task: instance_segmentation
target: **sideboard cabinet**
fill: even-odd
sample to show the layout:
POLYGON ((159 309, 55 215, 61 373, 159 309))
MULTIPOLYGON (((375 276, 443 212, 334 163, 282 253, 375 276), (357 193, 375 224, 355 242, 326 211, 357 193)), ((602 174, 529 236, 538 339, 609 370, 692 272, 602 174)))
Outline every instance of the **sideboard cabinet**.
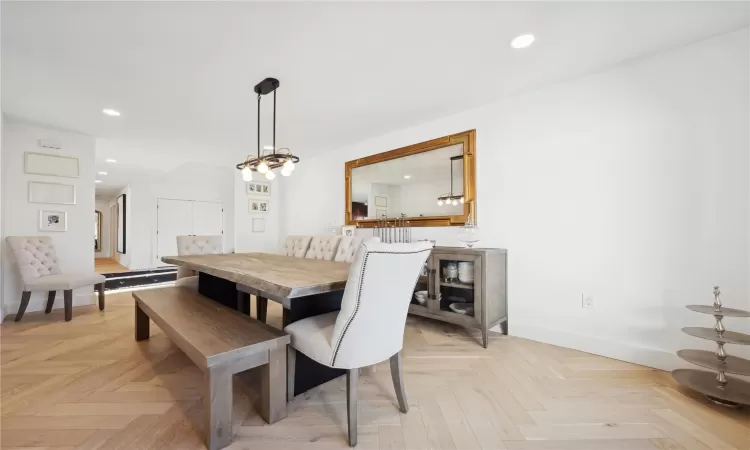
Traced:
POLYGON ((415 289, 408 313, 474 329, 480 329, 482 333, 482 346, 487 349, 489 329, 500 324, 504 335, 508 333, 507 314, 507 250, 500 249, 442 247, 435 247, 427 261, 415 289), (422 292, 421 296, 415 292, 422 292))

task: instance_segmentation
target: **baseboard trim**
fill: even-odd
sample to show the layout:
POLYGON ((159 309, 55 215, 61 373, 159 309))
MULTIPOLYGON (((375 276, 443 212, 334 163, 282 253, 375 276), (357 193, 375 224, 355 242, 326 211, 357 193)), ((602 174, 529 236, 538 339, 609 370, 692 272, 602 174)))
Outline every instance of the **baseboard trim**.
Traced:
MULTIPOLYGON (((33 292, 25 313, 42 311, 46 308, 47 298, 47 292, 33 292)), ((89 292, 74 292, 73 299, 73 306, 80 306, 94 304, 97 300, 96 292, 92 290, 89 292)), ((15 316, 20 306, 20 292, 17 301, 4 306, 4 319, 11 315, 15 316)), ((63 291, 57 291, 53 310, 64 308, 64 300, 63 291)))
POLYGON ((529 324, 510 322, 510 335, 567 348, 653 368, 669 371, 679 368, 696 368, 681 359, 675 354, 664 350, 649 347, 645 347, 603 338, 529 324))

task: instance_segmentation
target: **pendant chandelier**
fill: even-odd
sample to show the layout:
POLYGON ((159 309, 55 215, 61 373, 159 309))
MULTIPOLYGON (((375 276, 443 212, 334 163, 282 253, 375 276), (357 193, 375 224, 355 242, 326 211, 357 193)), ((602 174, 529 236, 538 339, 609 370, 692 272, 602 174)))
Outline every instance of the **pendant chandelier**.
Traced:
POLYGON ((449 205, 453 205, 464 204, 465 200, 463 194, 463 193, 454 195, 453 188, 453 162, 457 160, 463 160, 464 156, 462 155, 450 157, 451 172, 450 183, 450 192, 439 196, 437 202, 438 206, 442 206, 444 204, 449 205))
POLYGON ((280 173, 284 176, 290 176, 295 167, 295 163, 299 163, 299 158, 291 153, 291 151, 287 148, 276 149, 276 90, 280 85, 279 80, 272 78, 266 78, 254 87, 254 91, 257 95, 258 108, 257 127, 257 156, 249 155, 244 161, 236 165, 236 168, 241 171, 242 177, 244 181, 252 181, 252 172, 257 172, 264 175, 266 179, 273 180, 275 177, 274 169, 281 167, 280 173), (273 140, 271 146, 264 146, 262 154, 261 152, 260 139, 260 109, 261 97, 273 92, 273 140))

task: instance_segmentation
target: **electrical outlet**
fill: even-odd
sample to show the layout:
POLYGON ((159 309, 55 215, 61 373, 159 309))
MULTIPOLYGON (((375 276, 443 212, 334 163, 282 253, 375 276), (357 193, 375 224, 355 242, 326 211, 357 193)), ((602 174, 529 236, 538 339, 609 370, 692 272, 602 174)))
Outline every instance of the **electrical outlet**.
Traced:
POLYGON ((581 306, 582 308, 593 309, 594 307, 594 300, 592 296, 588 296, 584 294, 581 294, 581 306))

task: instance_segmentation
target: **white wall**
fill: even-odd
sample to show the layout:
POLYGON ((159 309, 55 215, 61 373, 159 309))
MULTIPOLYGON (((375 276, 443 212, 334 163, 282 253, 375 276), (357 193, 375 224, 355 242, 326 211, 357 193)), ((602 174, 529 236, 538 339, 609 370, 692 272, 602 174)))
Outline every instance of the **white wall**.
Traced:
MULTIPOLYGON (((344 222, 344 163, 349 160, 473 128, 477 129, 478 218, 484 246, 508 248, 510 334, 665 369, 682 364, 673 353, 679 348, 713 348, 711 343, 683 335, 679 328, 691 325, 712 326, 712 318, 685 310, 688 303, 710 304, 712 285, 721 285, 726 306, 750 308, 749 264, 750 160, 748 126, 750 119, 750 33, 745 29, 511 98, 483 107, 369 140, 304 161, 288 181, 283 234, 321 233, 332 220, 344 222), (581 309, 581 294, 594 298, 594 309, 581 309)), ((414 230, 414 237, 436 239, 439 245, 458 245, 455 228, 423 228, 414 230)), ((729 329, 750 331, 748 321, 725 319, 729 329)), ((745 349, 731 348, 732 353, 749 352, 745 349)))
MULTIPOLYGON (((95 140, 89 136, 16 123, 6 123, 3 131, 2 174, 2 251, 3 266, 2 303, 6 313, 15 313, 20 303, 21 289, 20 277, 11 252, 5 240, 5 236, 25 236, 46 235, 38 230, 39 210, 67 211, 67 232, 46 233, 52 238, 62 270, 68 272, 92 272, 94 268, 92 214, 94 210, 95 140), (54 154, 79 158, 80 178, 67 178, 24 174, 24 155, 26 151, 54 154), (37 204, 28 202, 28 181, 57 182, 76 185, 76 205, 37 204), (51 139, 61 143, 62 149, 56 150, 38 147, 38 139, 51 139)), ((92 303, 93 287, 74 290, 74 305, 92 303)), ((27 311, 40 311, 46 301, 46 292, 33 293, 27 311)), ((54 305, 60 309, 64 304, 60 299, 54 305)))
POLYGON ((183 165, 177 169, 153 179, 133 181, 128 187, 127 203, 128 209, 126 218, 127 242, 126 254, 121 256, 120 264, 132 269, 143 269, 156 267, 164 264, 156 259, 157 249, 157 199, 161 198, 168 199, 222 202, 224 207, 224 252, 232 252, 234 248, 234 182, 232 176, 237 172, 233 168, 219 167, 210 167, 203 165, 183 165))
POLYGON ((111 213, 110 204, 112 200, 108 198, 95 197, 95 210, 100 211, 102 215, 101 224, 101 251, 95 253, 95 258, 110 258, 111 255, 110 250, 110 241, 111 237, 110 235, 111 213))
MULTIPOLYGON (((253 197, 264 198, 263 196, 247 195, 245 184, 240 175, 239 171, 235 169, 232 174, 234 186, 235 248, 236 253, 257 252, 278 253, 281 247, 281 241, 285 236, 279 234, 282 214, 281 194, 288 179, 293 178, 296 171, 288 178, 282 177, 276 170, 277 176, 271 183, 271 192, 269 206, 269 212, 265 214, 255 214, 249 212, 248 199, 253 197), (265 232, 252 232, 252 218, 265 218, 265 232)), ((266 181, 260 174, 253 173, 254 179, 266 181)))

